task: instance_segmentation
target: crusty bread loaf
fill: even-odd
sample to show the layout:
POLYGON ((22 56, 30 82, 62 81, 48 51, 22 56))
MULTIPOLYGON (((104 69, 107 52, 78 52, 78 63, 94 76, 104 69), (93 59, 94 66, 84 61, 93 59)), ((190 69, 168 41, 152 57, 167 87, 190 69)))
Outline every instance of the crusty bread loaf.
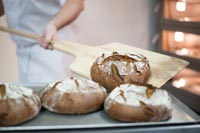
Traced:
POLYGON ((114 52, 111 54, 103 54, 99 57, 96 60, 93 64, 91 68, 91 74, 92 80, 99 83, 106 88, 108 92, 112 91, 112 89, 113 89, 121 84, 128 83, 146 83, 150 76, 150 68, 148 60, 143 55, 130 53, 118 52, 114 52))
POLYGON ((67 114, 83 114, 95 111, 101 108, 107 95, 106 89, 101 86, 93 81, 81 78, 69 78, 62 81, 59 81, 55 83, 50 84, 40 92, 41 102, 42 100, 42 105, 48 110, 56 113, 67 114))
POLYGON ((104 104, 104 108, 107 114, 111 117, 117 120, 119 120, 125 122, 142 122, 155 121, 159 121, 168 119, 171 115, 172 111, 172 102, 170 97, 166 91, 162 89, 158 89, 153 87, 154 86, 146 85, 137 85, 131 84, 133 85, 127 84, 123 84, 125 85, 121 85, 113 90, 106 99, 104 104))
POLYGON ((39 96, 34 93, 33 93, 32 89, 23 87, 23 86, 18 85, 14 84, 0 84, 0 126, 7 126, 20 124, 29 120, 36 116, 39 112, 41 108, 41 104, 39 96))

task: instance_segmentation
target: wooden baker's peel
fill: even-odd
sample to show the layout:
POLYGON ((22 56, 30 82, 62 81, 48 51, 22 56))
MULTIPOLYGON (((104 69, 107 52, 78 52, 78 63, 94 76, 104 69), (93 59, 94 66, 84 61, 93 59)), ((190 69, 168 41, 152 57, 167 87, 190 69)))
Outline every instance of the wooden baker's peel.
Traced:
MULTIPOLYGON (((124 44, 120 43, 112 43, 96 46, 90 46, 77 43, 68 41, 59 41, 53 40, 52 43, 53 48, 55 49, 71 55, 75 56, 75 59, 69 67, 71 71, 84 77, 89 78, 90 78, 90 68, 96 58, 102 55, 102 53, 106 53, 116 51, 126 51, 132 53, 138 53, 144 55, 149 61, 151 69, 151 75, 148 81, 148 83, 153 85, 157 87, 160 87, 184 68, 190 63, 187 61, 170 56, 138 48, 124 44)), ((7 28, 7 27, 0 26, 0 30, 18 35, 36 40, 38 40, 39 36, 34 34, 27 33, 25 32, 7 28)))

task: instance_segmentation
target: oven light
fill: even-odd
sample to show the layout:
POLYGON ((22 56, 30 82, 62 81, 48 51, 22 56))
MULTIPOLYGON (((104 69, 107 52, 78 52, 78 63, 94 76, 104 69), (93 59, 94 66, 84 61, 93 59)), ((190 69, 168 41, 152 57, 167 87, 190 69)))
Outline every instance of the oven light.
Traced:
POLYGON ((191 18, 185 17, 183 18, 179 18, 179 21, 187 21, 185 22, 191 21, 191 18))
POLYGON ((184 2, 180 2, 180 1, 176 3, 176 10, 182 12, 186 10, 186 3, 184 2))
POLYGON ((181 49, 182 56, 183 55, 188 55, 189 52, 188 49, 185 48, 181 49))
POLYGON ((178 50, 177 49, 176 54, 181 55, 188 55, 189 54, 189 50, 185 48, 184 48, 180 50, 178 50))
POLYGON ((175 32, 174 36, 174 40, 177 42, 183 42, 184 40, 184 33, 182 32, 175 32))
POLYGON ((178 88, 181 88, 185 86, 186 84, 186 80, 182 78, 181 79, 173 81, 172 85, 173 83, 173 87, 174 86, 178 88))
POLYGON ((184 17, 184 21, 190 21, 191 19, 187 17, 184 17))

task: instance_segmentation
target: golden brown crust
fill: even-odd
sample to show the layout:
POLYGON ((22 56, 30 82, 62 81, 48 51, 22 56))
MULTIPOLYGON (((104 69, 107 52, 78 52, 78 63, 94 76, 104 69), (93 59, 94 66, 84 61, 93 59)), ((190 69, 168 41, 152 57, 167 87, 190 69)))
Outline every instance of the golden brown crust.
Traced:
POLYGON ((111 117, 117 120, 119 120, 125 122, 141 122, 156 121, 160 121, 168 119, 171 115, 172 111, 172 106, 171 99, 166 91, 161 89, 156 88, 151 85, 141 85, 127 84, 123 84, 113 90, 106 99, 104 103, 104 108, 106 113, 111 117))
MULTIPOLYGON (((106 97, 107 97, 107 93, 105 89, 102 92, 98 91, 92 91, 90 87, 86 88, 87 92, 83 93, 81 91, 79 87, 80 85, 78 81, 78 79, 71 79, 76 86, 77 91, 75 92, 61 92, 57 87, 58 83, 51 88, 50 86, 47 88, 45 90, 40 97, 41 97, 41 101, 43 106, 47 109, 52 112, 63 114, 83 114, 95 111, 101 108, 103 104, 106 97)), ((69 87, 71 86, 67 86, 65 87, 69 87)))
POLYGON ((136 107, 134 107, 126 105, 113 102, 112 106, 105 112, 108 114, 109 114, 109 116, 117 120, 119 120, 125 122, 143 122, 156 121, 160 121, 168 119, 171 114, 171 111, 169 110, 164 106, 156 106, 146 105, 146 104, 136 107))
POLYGON ((67 114, 83 114, 95 111, 101 108, 107 95, 106 93, 103 95, 98 94, 100 93, 92 93, 94 94, 87 93, 83 94, 79 93, 64 93, 61 95, 56 95, 56 93, 58 94, 59 92, 53 92, 52 90, 48 90, 42 95, 41 100, 42 102, 44 107, 48 109, 48 110, 56 113, 67 114), (54 100, 55 99, 57 100, 54 100))
POLYGON ((33 118, 39 113, 41 107, 41 103, 39 97, 35 94, 31 95, 33 96, 27 97, 23 97, 16 99, 0 99, 0 126, 6 126, 17 125, 32 119, 33 118))
POLYGON ((3 98, 6 94, 6 86, 4 84, 0 84, 0 94, 3 98))
MULTIPOLYGON (((117 53, 113 53, 113 55, 108 57, 103 60, 101 64, 98 63, 98 61, 100 57, 98 58, 97 59, 93 64, 91 68, 91 76, 92 80, 99 83, 106 88, 108 92, 111 92, 113 89, 121 84, 128 83, 135 83, 142 84, 146 83, 150 76, 150 67, 146 58, 141 59, 141 61, 134 59, 125 55, 120 55, 116 52, 117 53), (124 75, 120 75, 119 71, 120 69, 113 63, 109 66, 105 63, 109 61, 125 61, 126 63, 126 67, 131 63, 133 63, 133 68, 134 72, 130 72, 129 74, 124 75), (111 73, 110 74, 107 72, 101 70, 103 69, 100 69, 100 65, 105 65, 111 69, 111 73), (139 71, 134 63, 136 62, 140 62, 144 63, 144 66, 139 71)), ((104 53, 103 55, 101 57, 104 57, 104 53)), ((140 57, 139 55, 138 58, 140 57)))

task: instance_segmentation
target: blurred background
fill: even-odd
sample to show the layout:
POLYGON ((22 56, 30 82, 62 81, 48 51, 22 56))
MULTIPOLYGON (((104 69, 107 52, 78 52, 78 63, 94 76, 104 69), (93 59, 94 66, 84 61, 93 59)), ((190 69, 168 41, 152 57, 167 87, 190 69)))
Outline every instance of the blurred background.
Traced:
MULTIPOLYGON (((85 9, 76 21, 77 27, 79 31, 77 42, 90 45, 97 44, 104 44, 112 42, 119 42, 145 49, 151 50, 172 56, 189 61, 190 65, 173 78, 165 85, 162 87, 169 91, 199 114, 200 110, 200 60, 200 0, 85 0, 85 9)), ((8 34, 0 32, 0 82, 18 82, 18 70, 15 46, 10 39, 8 34)), ((0 24, 6 25, 5 16, 0 18, 0 24)))
MULTIPOLYGON (((97 44, 104 44, 112 42, 119 42, 139 47, 146 49, 152 49, 151 40, 152 36, 155 29, 155 25, 154 21, 156 21, 153 16, 154 14, 153 5, 157 2, 154 0, 138 0, 140 1, 132 0, 85 0, 85 8, 79 17, 75 22, 78 26, 79 33, 77 42, 90 45, 97 44)), ((17 61, 15 49, 15 45, 10 39, 8 34, 0 32, 0 59, 1 63, 0 64, 0 82, 18 82, 17 61)), ((6 23, 5 16, 0 18, 0 24, 5 25, 6 23)))

